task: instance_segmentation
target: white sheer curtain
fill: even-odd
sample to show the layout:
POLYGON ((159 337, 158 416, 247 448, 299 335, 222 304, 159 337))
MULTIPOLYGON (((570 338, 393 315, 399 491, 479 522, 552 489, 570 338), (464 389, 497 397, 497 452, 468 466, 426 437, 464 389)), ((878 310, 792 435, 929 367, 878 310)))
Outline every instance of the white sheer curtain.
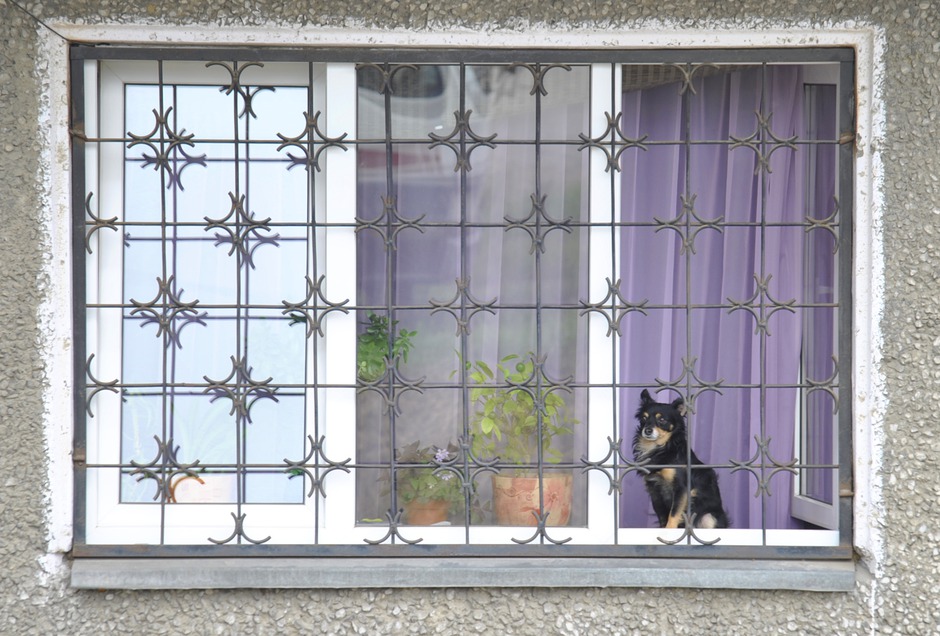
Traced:
MULTIPOLYGON (((460 80, 458 67, 439 67, 444 84, 436 112, 409 108, 407 97, 393 98, 392 136, 398 137, 397 129, 425 130, 423 143, 393 141, 389 154, 381 144, 364 149, 372 155, 367 166, 360 160, 359 219, 379 219, 393 199, 398 226, 408 220, 417 222, 391 238, 385 225, 359 229, 359 303, 383 314, 390 305, 398 327, 416 331, 415 347, 400 372, 411 379, 423 378, 424 393, 404 392, 396 405, 393 442, 389 415, 381 412, 380 398, 369 391, 360 394, 359 443, 361 461, 388 462, 392 450, 414 441, 443 448, 463 434, 460 382, 460 352, 465 348, 467 361, 483 361, 491 367, 507 355, 542 354, 551 380, 586 377, 587 331, 579 326, 578 315, 587 280, 587 232, 576 227, 561 228, 587 217, 586 154, 578 151, 578 134, 586 130, 588 68, 550 69, 542 77, 547 94, 533 93, 536 74, 526 67, 469 67, 464 70, 464 103, 467 126, 462 147, 459 135, 433 147, 429 134, 445 139, 455 129, 455 111, 460 111, 459 93, 449 92, 460 80), (462 303, 469 317, 463 334, 457 321, 462 303), (461 300, 457 281, 468 288, 461 300)), ((581 427, 575 439, 560 442, 574 463, 580 456, 586 428, 581 427)), ((583 420, 584 396, 564 393, 574 417, 583 420)), ((490 487, 486 472, 477 484, 483 494, 490 487)), ((363 499, 375 498, 360 484, 359 493, 363 499)), ((584 509, 574 514, 572 524, 584 519, 584 509)), ((379 500, 373 504, 387 507, 389 501, 379 500)))

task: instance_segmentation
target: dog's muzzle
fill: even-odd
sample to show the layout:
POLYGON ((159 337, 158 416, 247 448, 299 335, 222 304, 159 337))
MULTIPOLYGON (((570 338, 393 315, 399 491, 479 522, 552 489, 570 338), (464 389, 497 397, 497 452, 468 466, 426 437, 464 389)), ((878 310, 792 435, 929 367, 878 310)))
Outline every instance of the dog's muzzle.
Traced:
POLYGON ((642 429, 642 435, 645 439, 650 440, 654 440, 658 438, 658 432, 655 427, 647 426, 642 429))

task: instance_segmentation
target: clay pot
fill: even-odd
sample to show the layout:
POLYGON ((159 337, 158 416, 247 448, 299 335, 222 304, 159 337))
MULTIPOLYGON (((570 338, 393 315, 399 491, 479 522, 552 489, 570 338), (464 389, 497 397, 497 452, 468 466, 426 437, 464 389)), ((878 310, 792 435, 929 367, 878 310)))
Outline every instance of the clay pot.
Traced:
POLYGON ((432 500, 428 501, 412 501, 404 505, 405 515, 405 523, 412 525, 431 525, 445 521, 447 521, 449 512, 449 503, 445 500, 432 500))
MULTIPOLYGON (((525 476, 493 475, 492 479, 494 511, 497 525, 536 526, 537 522, 536 516, 539 512, 539 481, 537 476, 525 476)), ((547 526, 566 526, 570 518, 572 495, 572 476, 570 472, 543 474, 543 491, 544 510, 549 513, 546 522, 547 526)))

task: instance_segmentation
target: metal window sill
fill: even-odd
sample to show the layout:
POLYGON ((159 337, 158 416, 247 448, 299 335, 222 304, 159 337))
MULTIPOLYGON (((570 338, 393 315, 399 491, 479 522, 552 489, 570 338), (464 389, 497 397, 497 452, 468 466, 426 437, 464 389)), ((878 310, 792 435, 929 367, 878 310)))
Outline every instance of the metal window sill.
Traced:
POLYGON ((470 559, 338 558, 177 558, 171 559, 77 558, 72 563, 71 586, 78 589, 107 589, 376 588, 558 587, 691 588, 849 592, 855 590, 856 566, 852 561, 833 561, 668 559, 606 559, 586 558, 562 559, 474 558, 470 559))

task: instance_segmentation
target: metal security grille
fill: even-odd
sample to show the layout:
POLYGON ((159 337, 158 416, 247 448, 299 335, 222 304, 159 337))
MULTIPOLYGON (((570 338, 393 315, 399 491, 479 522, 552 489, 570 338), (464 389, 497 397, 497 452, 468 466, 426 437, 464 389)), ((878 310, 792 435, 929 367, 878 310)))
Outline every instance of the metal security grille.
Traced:
POLYGON ((76 363, 76 555, 409 556, 548 556, 848 558, 851 554, 851 343, 853 58, 850 50, 651 51, 283 49, 150 49, 75 45, 72 49, 73 227, 76 363), (661 528, 650 511, 643 477, 662 470, 687 474, 716 470, 732 526, 661 528), (634 414, 643 388, 664 404, 683 398, 692 447, 705 461, 657 465, 633 456, 634 414), (496 494, 529 489, 522 516, 505 517, 496 494), (446 501, 445 513, 425 512, 433 498, 446 501), (705 123, 715 112, 725 118, 713 130, 705 123), (785 107, 798 130, 781 125, 785 107))

